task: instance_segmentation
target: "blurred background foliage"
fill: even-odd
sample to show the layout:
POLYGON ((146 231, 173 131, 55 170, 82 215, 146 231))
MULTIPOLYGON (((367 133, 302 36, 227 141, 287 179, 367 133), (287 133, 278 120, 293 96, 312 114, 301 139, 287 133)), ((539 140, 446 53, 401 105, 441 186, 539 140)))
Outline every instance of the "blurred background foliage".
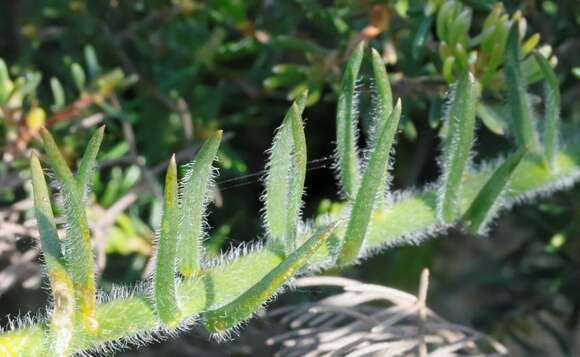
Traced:
MULTIPOLYGON (((160 218, 161 172, 173 152, 183 164, 192 159, 200 143, 217 128, 224 128, 224 142, 219 153, 220 175, 209 221, 211 236, 206 245, 214 254, 262 235, 259 198, 262 190, 259 179, 274 128, 278 126, 290 100, 304 89, 309 89, 308 107, 305 112, 310 168, 307 178, 307 217, 314 217, 331 209, 338 198, 330 160, 333 150, 336 96, 345 60, 358 41, 367 41, 381 52, 391 77, 395 96, 404 98, 405 104, 394 169, 394 188, 421 187, 437 178, 438 137, 447 131, 440 123, 446 88, 461 71, 469 67, 481 83, 476 163, 493 158, 510 146, 504 99, 503 50, 509 26, 515 22, 520 28, 525 77, 531 85, 533 104, 541 103, 540 72, 528 54, 535 49, 549 57, 561 83, 564 125, 580 125, 580 59, 580 3, 573 0, 490 1, 486 0, 346 0, 330 1, 214 0, 45 1, 12 0, 0 2, 0 152, 0 314, 39 309, 45 300, 35 249, 27 156, 39 143, 36 131, 46 124, 56 136, 71 164, 77 160, 91 133, 102 123, 108 127, 89 204, 101 285, 105 290, 114 283, 132 283, 148 272, 151 244, 160 218)), ((453 232, 419 246, 394 248, 358 267, 334 273, 409 290, 413 289, 421 268, 430 267, 433 276, 431 305, 446 317, 468 323, 509 343, 515 352, 527 355, 574 355, 580 340, 580 249, 580 192, 578 188, 529 206, 522 206, 501 217, 489 238, 478 239, 453 232)), ((361 126, 367 128, 372 84, 364 69, 361 84, 361 126)), ((139 353, 156 353, 165 348, 180 355, 176 345, 197 346, 198 333, 139 353)))

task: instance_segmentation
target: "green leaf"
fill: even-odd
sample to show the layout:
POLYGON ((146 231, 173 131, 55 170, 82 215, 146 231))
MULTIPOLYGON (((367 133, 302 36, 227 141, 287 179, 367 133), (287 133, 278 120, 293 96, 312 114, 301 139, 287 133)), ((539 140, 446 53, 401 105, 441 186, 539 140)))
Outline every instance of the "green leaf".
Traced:
POLYGON ((505 119, 498 112, 493 106, 485 104, 484 102, 479 102, 477 106, 477 115, 488 129, 494 133, 498 135, 505 135, 508 130, 507 123, 505 119))
POLYGON ((362 41, 353 52, 348 62, 343 78, 337 106, 337 155, 339 172, 343 191, 347 199, 354 199, 358 190, 361 178, 360 177, 359 155, 357 145, 357 136, 358 138, 356 107, 357 102, 356 83, 364 51, 364 44, 362 41))
POLYGON ((362 186, 364 189, 359 190, 352 208, 351 215, 348 223, 342 248, 338 257, 338 263, 341 265, 352 263, 358 256, 364 241, 365 237, 377 196, 381 196, 385 193, 378 191, 384 187, 387 177, 386 173, 389 156, 401 113, 401 103, 399 99, 387 122, 383 127, 375 146, 372 150, 370 158, 362 180, 362 186))
POLYGON ((79 92, 83 92, 85 88, 86 80, 86 75, 82 67, 77 63, 73 63, 71 66, 71 72, 76 86, 79 91, 79 92))
POLYGON ((448 224, 452 223, 456 216, 462 191, 463 175, 470 159, 470 153, 473 142, 475 119, 475 109, 477 104, 476 83, 472 73, 465 72, 456 84, 451 94, 449 107, 445 116, 445 120, 448 125, 448 134, 444 144, 442 161, 443 171, 439 191, 437 212, 439 220, 443 223, 448 224))
POLYGON ((555 73, 547 59, 541 53, 535 52, 533 54, 544 76, 545 82, 544 81, 545 120, 543 137, 543 141, 545 152, 545 156, 550 168, 554 168, 555 162, 555 156, 558 149, 558 138, 560 119, 560 108, 561 104, 559 83, 555 73))
MULTIPOLYGON (((287 252, 295 250, 296 246, 297 227, 300 220, 300 213, 302 206, 302 199, 304 192, 304 186, 306 174, 307 160, 307 153, 306 142, 301 114, 301 110, 298 105, 294 104, 291 109, 292 113, 290 117, 292 130, 293 148, 292 161, 290 179, 290 183, 288 195, 286 245, 287 252)), ((304 98, 307 98, 307 93, 305 93, 304 98)))
POLYGON ((486 224, 494 214, 498 205, 498 202, 502 195, 513 172, 516 168, 528 150, 524 147, 522 147, 512 154, 500 165, 496 169, 474 199, 468 209, 463 216, 461 220, 462 225, 465 226, 466 230, 472 234, 483 234, 486 224))
POLYGON ((91 78, 93 79, 97 78, 101 71, 101 70, 96 53, 93 46, 87 44, 84 48, 84 56, 88 71, 91 78))
POLYGON ((65 246, 65 257, 69 265, 69 272, 72 277, 77 303, 85 328, 92 330, 96 329, 95 307, 96 303, 95 286, 95 280, 91 239, 84 204, 79 186, 49 131, 43 128, 40 131, 49 162, 56 176, 64 202, 64 211, 67 227, 65 246))
POLYGON ((56 77, 52 77, 50 80, 50 85, 52 93, 54 99, 54 103, 52 107, 53 110, 57 111, 63 108, 65 104, 65 93, 61 83, 60 82, 56 77))
POLYGON ((38 226, 40 236, 40 240, 49 279, 53 290, 61 284, 64 284, 72 289, 70 279, 66 270, 66 262, 62 252, 61 244, 59 239, 55 222, 48 189, 40 163, 36 155, 33 154, 30 162, 32 177, 32 181, 34 200, 35 214, 38 226))
POLYGON ((175 279, 176 281, 175 270, 178 222, 178 196, 177 169, 175 160, 175 156, 172 156, 167 169, 165 180, 163 215, 157 250, 154 286, 156 307, 160 318, 163 323, 171 328, 176 327, 180 321, 179 309, 177 305, 175 279))
POLYGON ((35 212, 36 219, 40 236, 41 247, 54 303, 51 320, 51 330, 54 335, 55 344, 67 344, 68 334, 72 333, 71 328, 72 328, 74 313, 74 293, 73 284, 70 276, 67 270, 67 264, 63 254, 55 222, 48 189, 41 166, 36 154, 33 154, 30 161, 31 170, 35 212))
POLYGON ((514 132, 518 146, 528 146, 531 151, 538 151, 539 145, 535 128, 535 120, 531 108, 526 88, 527 85, 521 71, 520 62, 521 57, 520 50, 518 23, 514 23, 511 27, 506 45, 505 54, 505 64, 504 69, 507 88, 508 100, 514 127, 514 132))
POLYGON ((212 197, 212 192, 213 170, 212 165, 217 153, 222 137, 222 130, 215 132, 204 144, 197 154, 194 161, 189 166, 181 187, 181 193, 182 197, 180 207, 180 218, 179 222, 177 259, 179 272, 183 275, 188 277, 194 275, 199 271, 200 265, 200 261, 203 256, 203 246, 202 242, 205 237, 204 228, 204 219, 207 206, 212 197))
POLYGON ((79 189, 83 194, 84 197, 88 191, 88 188, 90 184, 92 173, 94 168, 97 155, 99 151, 100 146, 102 142, 104 134, 105 126, 103 125, 94 133, 89 142, 86 148, 82 158, 79 164, 77 174, 76 176, 79 187, 79 189))
MULTIPOLYGON (((389 126, 389 132, 392 132, 393 138, 398 126, 398 120, 390 120, 393 109, 393 104, 392 91, 386 70, 379 53, 374 49, 372 49, 372 64, 374 77, 374 81, 377 92, 376 113, 374 134, 378 134, 382 133, 385 127, 389 126)), ((383 180, 378 190, 379 196, 384 196, 386 193, 387 180, 383 180)), ((376 139, 373 135, 369 140, 370 144, 369 147, 373 149, 376 139)), ((386 178, 388 168, 387 166, 384 175, 386 178)))
POLYGON ((265 199, 265 213, 264 217, 268 233, 272 240, 282 244, 289 252, 295 248, 295 235, 301 207, 306 169, 306 146, 301 115, 308 93, 304 92, 290 108, 276 134, 272 145, 270 158, 268 164, 268 171, 266 179, 264 201, 265 199))
POLYGON ((0 105, 4 105, 10 96, 13 89, 13 85, 10 80, 9 72, 5 62, 0 57, 0 105))
POLYGON ((321 246, 327 241, 334 231, 338 224, 336 223, 320 229, 316 232, 304 243, 258 282, 238 297, 233 301, 217 309, 208 311, 204 314, 206 326, 210 332, 214 333, 224 331, 235 326, 238 323, 248 318, 255 312, 301 269, 308 263, 308 261, 321 246))

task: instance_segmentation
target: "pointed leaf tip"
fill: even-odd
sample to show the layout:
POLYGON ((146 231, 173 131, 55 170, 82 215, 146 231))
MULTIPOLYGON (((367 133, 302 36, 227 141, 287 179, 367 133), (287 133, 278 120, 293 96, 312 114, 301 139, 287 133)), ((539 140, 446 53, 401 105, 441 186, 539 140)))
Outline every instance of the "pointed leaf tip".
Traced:
POLYGON ((168 163, 165 179, 163 211, 162 221, 157 250, 157 254, 154 285, 155 289, 155 300, 158 314, 162 322, 171 328, 175 327, 179 322, 179 310, 177 303, 175 280, 176 252, 178 220, 178 200, 177 167, 174 153, 168 163))
POLYGON ((442 164, 442 173, 437 204, 437 217, 443 224, 451 224, 456 217, 462 192, 464 173, 470 159, 470 154, 473 143, 475 124, 475 110, 477 103, 477 94, 474 77, 467 71, 456 84, 450 97, 451 101, 445 116, 445 120, 449 126, 448 135, 444 142, 442 164))
POLYGON ((343 265, 350 264, 356 260, 363 245, 373 210, 376 205, 377 198, 380 199, 384 193, 379 191, 383 189, 387 180, 389 156, 400 119, 401 111, 401 102, 399 99, 389 118, 387 124, 383 126, 382 130, 378 135, 376 143, 372 150, 368 164, 363 176, 361 187, 365 188, 359 190, 353 204, 350 219, 347 226, 342 247, 338 257, 338 264, 343 265))
POLYGON ((344 195, 349 199, 353 200, 359 187, 361 177, 360 170, 360 160, 357 140, 358 136, 358 124, 356 83, 363 57, 364 43, 361 42, 355 49, 347 63, 343 76, 337 105, 336 124, 337 165, 339 172, 340 181, 344 195))
POLYGON ((178 241, 177 258, 179 272, 188 278, 199 272, 201 262, 204 257, 203 240, 206 235, 204 228, 204 220, 207 206, 213 196, 212 186, 214 173, 213 166, 222 137, 222 130, 218 130, 206 140, 189 166, 184 178, 181 182, 181 205, 179 215, 178 241))

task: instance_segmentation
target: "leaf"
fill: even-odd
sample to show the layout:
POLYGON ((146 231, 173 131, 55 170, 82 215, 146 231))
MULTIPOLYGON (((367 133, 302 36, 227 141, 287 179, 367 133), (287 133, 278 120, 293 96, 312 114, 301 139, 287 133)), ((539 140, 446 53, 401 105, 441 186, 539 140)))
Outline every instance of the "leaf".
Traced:
POLYGON ((268 173, 266 179, 266 188, 264 197, 265 203, 265 221, 268 232, 271 238, 286 247, 288 252, 295 249, 295 241, 296 229, 301 207, 306 169, 306 145, 301 117, 307 96, 307 92, 304 92, 290 108, 276 134, 272 145, 270 157, 268 164, 268 173))
POLYGON ((83 92, 85 88, 86 80, 86 75, 82 67, 77 63, 73 63, 71 66, 71 72, 76 86, 79 91, 79 92, 83 92))
POLYGON ((363 56, 364 48, 364 44, 362 41, 353 52, 348 62, 343 78, 337 106, 337 165, 339 169, 339 175, 343 192, 347 199, 354 199, 358 190, 360 183, 360 177, 359 156, 357 145, 358 132, 357 127, 358 122, 357 117, 356 82, 363 56))
POLYGON ((258 282, 238 297, 233 301, 217 309, 208 311, 204 314, 206 326, 210 332, 214 333, 224 331, 235 326, 238 323, 249 317, 255 312, 301 269, 306 266, 311 256, 327 241, 339 224, 335 223, 331 225, 320 229, 316 232, 304 243, 258 282))
POLYGON ((203 247, 202 242, 205 237, 204 228, 204 219, 207 206, 212 197, 213 172, 212 165, 217 153, 222 137, 222 130, 215 132, 204 144, 196 155, 195 159, 189 166, 181 187, 181 204, 180 204, 177 259, 179 272, 186 277, 192 276, 197 273, 200 267, 200 260, 203 254, 203 247))
MULTIPOLYGON (((384 128, 388 126, 394 138, 394 133, 397 129, 398 125, 398 120, 390 120, 393 109, 393 104, 392 91, 386 70, 379 53, 374 49, 372 49, 372 64, 375 84, 377 92, 377 96, 375 126, 377 127, 372 131, 377 134, 382 133, 384 128)), ((384 179, 377 192, 383 197, 386 192, 387 180, 384 179)), ((375 140, 374 135, 370 138, 370 148, 374 147, 375 140)), ((388 167, 385 170, 384 176, 386 178, 388 167)))
POLYGON ((95 314, 96 297, 95 292, 95 279, 93 263, 93 257, 90 233, 81 192, 77 182, 48 130, 42 128, 40 132, 44 142, 44 146, 51 166, 59 183, 64 205, 64 212, 67 225, 65 245, 65 256, 69 266, 69 272, 72 277, 76 299, 86 329, 93 330, 97 328, 95 314))
POLYGON ((175 155, 173 155, 169 163, 166 174, 165 181, 163 214, 161 228, 157 250, 154 285, 155 293, 155 299, 157 311, 162 322, 166 325, 172 328, 176 327, 179 323, 179 310, 177 303, 175 281, 175 264, 177 239, 178 219, 178 198, 177 169, 175 159, 175 155))
POLYGON ((555 162, 555 158, 558 148, 558 138, 560 119, 560 109, 561 103, 559 83, 555 73, 547 59, 543 55, 538 52, 534 52, 533 55, 540 68, 545 80, 544 84, 545 118, 543 141, 545 152, 545 156, 550 168, 554 168, 555 162))
POLYGON ((502 195, 513 172, 516 168, 528 150, 524 147, 522 147, 512 154, 500 165, 496 169, 487 181, 474 199, 466 212, 461 219, 462 223, 471 234, 482 234, 487 221, 494 215, 498 200, 502 195))
POLYGON ((488 129, 494 133, 498 135, 505 135, 508 130, 506 121, 494 107, 483 102, 479 102, 476 109, 477 115, 488 129))
MULTIPOLYGON (((300 220, 300 213, 302 206, 302 199, 304 192, 304 186, 306 174, 307 160, 307 153, 306 142, 301 114, 304 107, 301 110, 296 104, 291 107, 292 113, 290 117, 292 130, 293 148, 292 162, 290 178, 290 185, 288 195, 287 220, 287 225, 286 240, 287 244, 286 248, 287 252, 294 251, 296 247, 297 227, 300 220)), ((307 97, 306 91, 303 97, 307 97)))
POLYGON ((399 99, 389 118, 388 123, 384 125, 375 146, 372 150, 369 161, 362 180, 362 188, 358 193, 354 202, 344 238, 344 242, 338 257, 338 263, 342 265, 351 263, 357 258, 363 243, 377 196, 383 194, 378 191, 384 187, 387 177, 386 173, 388 161, 392 145, 401 113, 401 103, 399 99))
POLYGON ((521 71, 520 62, 521 55, 520 53, 519 32, 517 23, 514 23, 511 27, 506 45, 505 54, 505 64, 504 68, 506 81, 509 106, 511 110, 511 115, 513 120, 514 132, 518 146, 528 146, 531 151, 538 151, 539 145, 535 130, 535 122, 526 89, 526 83, 521 71))
POLYGON ((66 270, 66 262, 62 252, 60 240, 58 234, 50 201, 50 197, 48 189, 41 166, 36 154, 33 154, 30 162, 32 177, 32 183, 34 199, 35 214, 38 226, 42 250, 51 287, 54 289, 61 284, 64 284, 72 289, 71 283, 66 270))
POLYGON ((91 78, 93 79, 97 78, 101 71, 101 70, 96 53, 93 46, 87 44, 84 48, 84 56, 88 71, 91 78))
POLYGON ((54 103, 52 107, 53 110, 57 111, 61 109, 62 109, 65 104, 65 93, 61 83, 60 82, 56 77, 52 77, 50 80, 50 85, 52 93, 54 99, 54 103))
POLYGON ((10 79, 9 73, 8 69, 4 60, 0 59, 0 105, 4 105, 10 96, 14 86, 10 79))
POLYGON ((82 158, 79 164, 77 174, 76 176, 79 187, 80 192, 82 192, 84 197, 88 191, 91 179, 91 175, 93 171, 95 164, 96 158, 100 148, 103 138, 104 134, 105 126, 103 125, 95 132, 88 143, 82 158))
POLYGON ((455 219, 462 191, 462 182, 465 169, 470 158, 470 153, 473 142, 475 119, 475 109, 477 104, 476 83, 472 73, 465 72, 456 84, 451 94, 449 107, 445 116, 445 120, 448 125, 448 134, 444 144, 442 159, 443 172, 439 190, 437 213, 439 220, 445 224, 449 224, 455 219))

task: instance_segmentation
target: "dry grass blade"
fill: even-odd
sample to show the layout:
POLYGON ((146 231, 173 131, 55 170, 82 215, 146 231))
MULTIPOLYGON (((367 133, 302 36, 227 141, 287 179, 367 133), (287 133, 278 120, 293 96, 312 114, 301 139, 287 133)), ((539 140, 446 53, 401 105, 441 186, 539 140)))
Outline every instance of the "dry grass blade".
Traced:
POLYGON ((298 279, 295 285, 301 288, 335 287, 342 291, 315 303, 308 303, 280 309, 272 314, 294 330, 272 338, 266 342, 270 345, 280 345, 279 356, 402 356, 410 355, 439 356, 445 355, 464 356, 478 355, 483 356, 507 354, 507 349, 500 343, 485 335, 467 327, 447 322, 427 307, 428 271, 423 271, 418 296, 413 295, 383 286, 362 283, 350 279, 334 277, 310 277, 298 279), (325 322, 322 326, 318 322, 322 315, 325 322))

